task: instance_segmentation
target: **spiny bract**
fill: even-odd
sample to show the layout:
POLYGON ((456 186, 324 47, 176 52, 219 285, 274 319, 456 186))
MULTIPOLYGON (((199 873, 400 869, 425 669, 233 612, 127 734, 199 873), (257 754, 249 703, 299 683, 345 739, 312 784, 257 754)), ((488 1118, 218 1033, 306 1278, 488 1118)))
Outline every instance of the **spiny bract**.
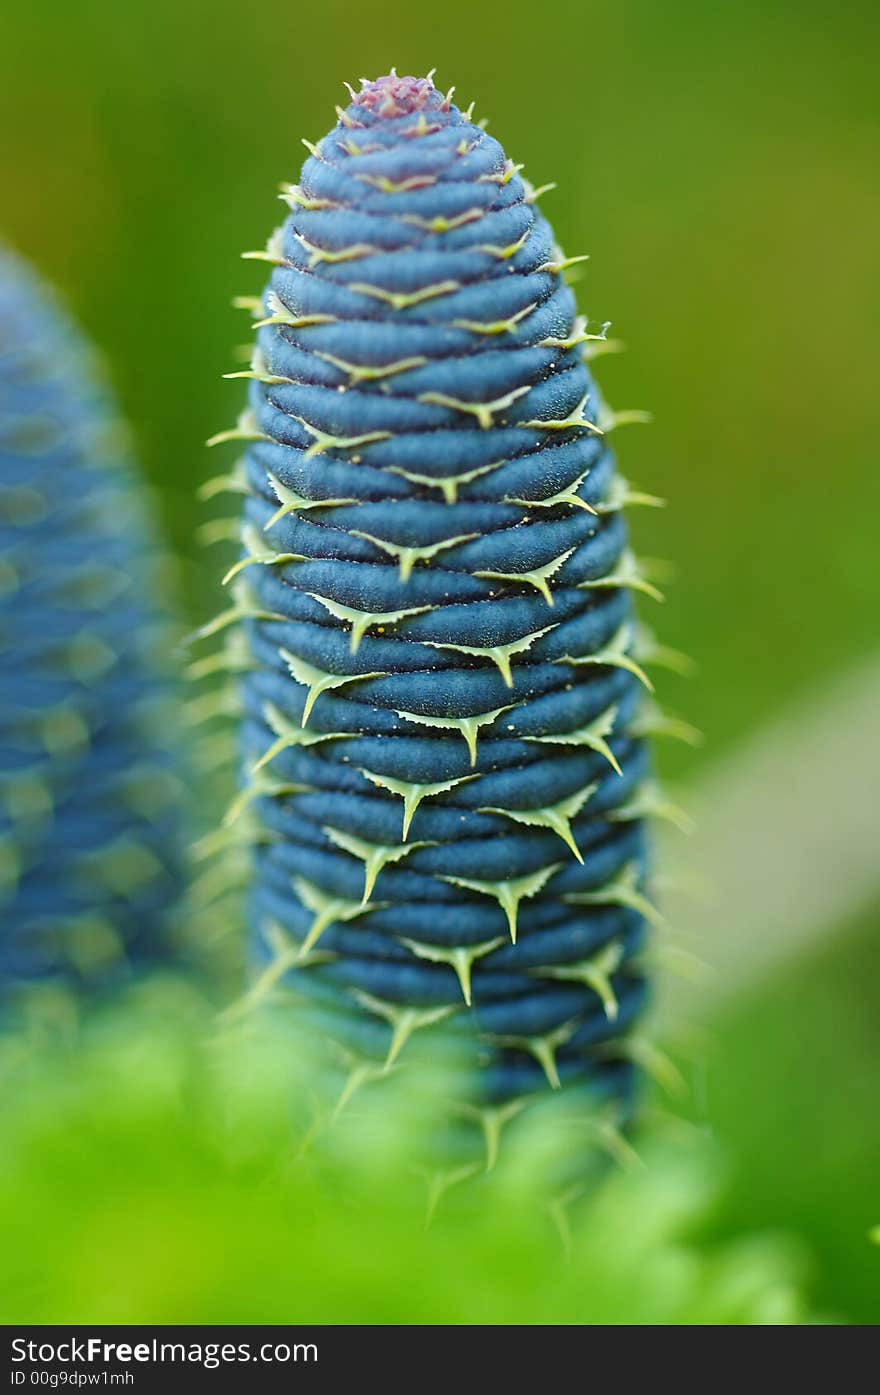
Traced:
POLYGON ((274 267, 257 315, 251 378, 249 409, 225 438, 249 443, 230 485, 244 494, 244 554, 229 574, 246 637, 244 745, 248 776, 235 813, 248 803, 257 826, 254 913, 265 968, 250 1001, 281 983, 295 992, 356 1072, 392 1066, 412 1033, 437 1026, 470 1053, 484 1102, 491 1106, 564 1084, 625 1107, 631 1092, 633 1051, 626 1037, 646 997, 638 956, 653 908, 645 894, 644 816, 654 802, 638 698, 645 685, 630 591, 653 591, 628 548, 622 506, 642 501, 616 473, 605 435, 615 418, 601 403, 584 361, 605 332, 589 333, 563 275, 567 265, 528 185, 497 143, 427 80, 392 76, 364 85, 284 193, 291 213, 260 257, 274 267))
POLYGON ((20 261, 0 252, 0 623, 3 649, 0 691, 0 989, 56 974, 94 982, 163 953, 166 912, 178 891, 178 783, 162 741, 171 727, 162 713, 166 682, 153 667, 149 642, 157 622, 146 595, 153 549, 134 472, 108 399, 69 320, 20 261))

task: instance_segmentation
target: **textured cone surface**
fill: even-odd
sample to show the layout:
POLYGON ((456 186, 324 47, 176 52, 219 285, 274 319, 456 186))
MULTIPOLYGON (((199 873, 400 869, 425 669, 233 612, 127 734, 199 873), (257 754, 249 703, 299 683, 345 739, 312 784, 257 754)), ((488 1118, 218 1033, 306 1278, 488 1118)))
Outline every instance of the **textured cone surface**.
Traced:
POLYGON ((57 975, 94 984, 111 980, 126 968, 165 953, 166 912, 178 893, 178 786, 170 759, 159 743, 171 728, 161 709, 167 693, 149 655, 157 617, 147 609, 153 551, 134 473, 103 388, 67 318, 27 269, 10 254, 0 253, 0 859, 0 992, 24 981, 57 975))
POLYGON ((274 267, 259 309, 248 411, 235 434, 244 438, 244 552, 238 574, 251 667, 243 683, 245 767, 259 826, 253 908, 266 985, 289 988, 353 1059, 395 1062, 415 1032, 440 1030, 472 1060, 484 1099, 501 1101, 565 1084, 624 1101, 632 1080, 623 1038, 641 1009, 644 986, 634 961, 643 937, 644 841, 634 799, 647 772, 645 751, 631 732, 642 680, 634 659, 626 529, 619 506, 621 482, 597 419, 602 407, 584 361, 584 332, 550 226, 501 146, 435 90, 429 80, 389 78, 367 85, 309 157, 287 198, 291 213, 264 254, 274 267))

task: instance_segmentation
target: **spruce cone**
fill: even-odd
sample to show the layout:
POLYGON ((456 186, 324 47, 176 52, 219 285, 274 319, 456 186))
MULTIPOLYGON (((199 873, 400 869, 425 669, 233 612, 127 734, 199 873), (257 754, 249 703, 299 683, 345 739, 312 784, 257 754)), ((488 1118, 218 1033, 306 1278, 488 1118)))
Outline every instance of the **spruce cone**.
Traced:
POLYGON ((482 1099, 493 1105, 561 1085, 626 1103, 633 1081, 626 1034, 642 1010, 646 987, 636 961, 653 908, 644 894, 649 763, 636 723, 643 684, 630 591, 650 590, 629 550, 622 507, 630 498, 602 431, 610 422, 584 360, 592 340, 563 275, 566 265, 532 190, 496 141, 425 80, 392 76, 365 85, 304 164, 300 184, 286 190, 290 214, 261 257, 274 266, 260 309, 248 411, 224 438, 249 442, 237 481, 244 490, 244 554, 232 570, 251 663, 243 684, 246 791, 259 829, 253 909, 268 985, 282 981, 306 1003, 315 1025, 345 1047, 349 1061, 392 1064, 417 1029, 443 1030, 471 1058, 482 1099))
POLYGON ((143 513, 141 489, 104 390, 68 318, 26 268, 10 254, 0 253, 0 631, 3 637, 0 691, 0 991, 24 981, 57 975, 94 984, 117 979, 121 970, 156 960, 166 954, 167 912, 179 893, 181 874, 179 783, 164 742, 177 725, 167 712, 168 687, 150 648, 158 617, 149 595, 156 549, 143 513))

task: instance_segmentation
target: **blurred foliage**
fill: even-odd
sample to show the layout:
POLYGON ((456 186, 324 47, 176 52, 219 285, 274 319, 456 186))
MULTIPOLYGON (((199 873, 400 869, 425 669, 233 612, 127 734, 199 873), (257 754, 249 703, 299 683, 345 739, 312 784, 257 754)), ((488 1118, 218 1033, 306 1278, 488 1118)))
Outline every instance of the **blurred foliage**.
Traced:
POLYGON ((869 1232, 880 1216, 880 1112, 877 1089, 877 1037, 880 1018, 880 984, 875 973, 865 973, 865 966, 876 960, 878 909, 806 961, 792 965, 716 1025, 704 1099, 705 1109, 735 1164, 717 1233, 735 1235, 742 1226, 777 1226, 801 1235, 816 1259, 812 1292, 816 1302, 861 1323, 880 1323, 880 1252, 868 1242, 869 1232))
POLYGON ((265 1023, 224 1039, 190 990, 168 983, 143 987, 118 1011, 96 1015, 80 1030, 63 999, 36 1004, 29 1031, 3 1041, 0 1068, 27 1087, 8 1094, 1 1111, 5 1144, 0 1167, 0 1247, 4 1260, 0 1301, 6 1322, 314 1322, 395 1323, 786 1324, 810 1321, 801 1286, 808 1269, 800 1247, 774 1232, 707 1241, 707 1228, 724 1179, 721 1160, 703 1140, 653 1150, 649 1166, 611 1176, 590 1199, 562 1215, 542 1179, 548 1159, 544 1123, 520 1129, 515 1148, 502 1148, 498 1169, 445 1190, 426 1225, 427 1182, 410 1167, 408 1123, 442 1088, 425 1092, 423 1071, 361 1090, 334 1126, 313 1127, 317 1076, 311 1063, 265 1023))
MULTIPOLYGON (((537 182, 560 182, 543 204, 567 252, 593 254, 579 287, 584 311, 612 322, 629 353, 598 364, 612 405, 653 409, 655 426, 622 431, 618 447, 626 475, 671 503, 635 521, 641 551, 673 557, 681 578, 658 622, 664 640, 699 656, 699 680, 686 694, 666 683, 663 697, 706 730, 711 752, 721 752, 787 700, 874 645, 880 584, 876 563, 878 405, 873 334, 878 309, 875 55, 879 12, 868 0, 840 0, 832 21, 817 0, 708 5, 696 0, 561 0, 544 16, 520 0, 498 7, 453 0, 434 10, 388 0, 379 21, 348 0, 307 8, 267 0, 254 12, 217 0, 208 12, 191 0, 46 2, 1 13, 4 233, 58 283, 109 359, 184 571, 183 605, 196 620, 215 610, 219 561, 198 551, 196 485, 216 469, 202 442, 236 415, 242 394, 222 379, 244 326, 229 297, 257 289, 260 272, 237 261, 239 250, 261 245, 282 211, 274 192, 301 164, 300 137, 318 138, 331 124, 344 79, 437 67, 537 182)), ((696 1104, 731 1160, 731 1183, 702 1220, 703 1164, 660 1158, 647 1176, 611 1182, 565 1268, 550 1232, 494 1203, 465 1222, 452 1206, 423 1240, 414 1200, 363 1182, 361 1219, 330 1205, 322 1182, 285 1169, 283 1116, 258 1092, 252 1155, 214 1138, 205 1118, 226 1113, 193 1045, 201 1017, 163 1036, 147 1017, 126 1044, 110 1026, 87 1047, 40 1058, 12 1105, 0 1227, 11 1318, 282 1319, 335 1316, 578 1321, 612 1312, 618 1321, 756 1320, 796 1315, 787 1251, 741 1239, 752 1230, 795 1233, 813 1257, 802 1282, 817 1311, 867 1323, 880 1317, 880 1252, 866 1237, 880 1214, 880 1117, 870 1079, 880 1052, 875 916, 726 1010, 696 1104)), ((666 772, 680 777, 700 758, 685 749, 661 753, 666 772)))

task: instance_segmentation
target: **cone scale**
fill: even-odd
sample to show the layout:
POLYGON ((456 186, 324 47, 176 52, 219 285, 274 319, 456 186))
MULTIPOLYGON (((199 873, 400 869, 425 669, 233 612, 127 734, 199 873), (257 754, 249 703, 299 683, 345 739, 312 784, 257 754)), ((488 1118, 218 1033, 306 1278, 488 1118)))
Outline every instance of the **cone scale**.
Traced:
POLYGON ((629 491, 615 468, 605 429, 612 423, 586 365, 593 342, 565 278, 566 262, 529 186, 498 143, 426 80, 392 76, 364 85, 285 191, 290 214, 259 257, 273 266, 259 306, 247 409, 228 438, 247 442, 234 482, 244 493, 242 555, 228 577, 245 635, 248 669, 242 685, 245 801, 256 833, 252 906, 264 984, 291 990, 310 1022, 360 1064, 397 1065, 415 1033, 443 1032, 470 1060, 478 1094, 490 1107, 562 1087, 628 1108, 634 1076, 625 1038, 642 1011, 646 988, 637 962, 653 907, 645 896, 648 757, 637 727, 646 678, 639 662, 631 591, 649 588, 631 555, 623 512, 629 491))

